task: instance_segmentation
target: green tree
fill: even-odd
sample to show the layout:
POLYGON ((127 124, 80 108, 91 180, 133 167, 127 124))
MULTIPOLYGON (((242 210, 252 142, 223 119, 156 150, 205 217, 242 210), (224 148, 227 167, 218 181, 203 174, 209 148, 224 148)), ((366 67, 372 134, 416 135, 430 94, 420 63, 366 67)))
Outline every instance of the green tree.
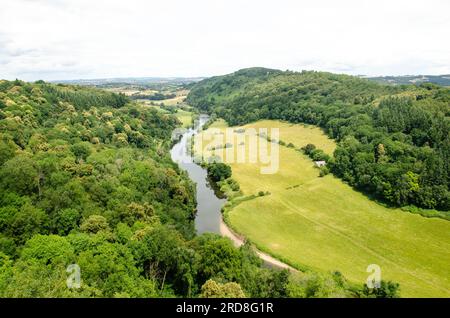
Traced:
POLYGON ((400 287, 398 283, 390 282, 392 281, 387 281, 387 282, 382 280, 380 283, 380 287, 378 288, 370 288, 365 284, 363 288, 362 295, 369 298, 398 298, 399 296, 400 287))
POLYGON ((65 265, 71 264, 74 260, 74 250, 65 237, 54 235, 36 235, 27 241, 21 253, 21 260, 33 260, 41 262, 42 264, 57 263, 65 265))
POLYGON ((245 298, 245 295, 240 286, 240 285, 234 282, 225 283, 225 284, 218 283, 211 279, 204 283, 201 288, 201 293, 200 297, 205 298, 245 298))
POLYGON ((216 182, 227 179, 227 178, 231 177, 232 174, 231 167, 223 163, 210 163, 212 164, 208 164, 207 169, 208 177, 215 182, 216 182))
POLYGON ((61 235, 66 235, 72 230, 78 228, 78 224, 81 218, 80 212, 78 210, 71 208, 63 209, 56 212, 56 214, 52 220, 53 226, 54 231, 61 235))
POLYGON ((14 143, 14 142, 5 138, 7 140, 3 140, 2 141, 3 137, 0 133, 0 166, 7 161, 13 157, 14 157, 17 146, 14 143))
POLYGON ((15 191, 20 194, 33 194, 38 187, 39 177, 38 171, 35 163, 32 159, 25 155, 18 155, 7 161, 3 165, 0 169, 0 183, 2 187, 7 189, 11 191, 15 191))
POLYGON ((70 149, 71 149, 72 153, 75 155, 78 160, 81 159, 85 161, 86 161, 87 157, 92 153, 92 145, 88 142, 80 142, 72 145, 70 149))
POLYGON ((194 248, 198 253, 200 257, 197 264, 198 275, 200 281, 205 281, 210 278, 218 278, 227 281, 239 281, 242 273, 242 254, 235 248, 230 240, 213 234, 203 234, 203 235, 195 238, 192 243, 194 248))
POLYGON ((310 155, 312 151, 316 149, 316 146, 314 144, 310 144, 310 143, 305 146, 301 148, 306 155, 310 155))
POLYGON ((0 266, 0 297, 17 298, 52 298, 91 297, 96 296, 95 292, 91 289, 87 288, 77 289, 69 289, 66 284, 67 276, 66 267, 61 265, 53 266, 44 264, 40 262, 32 260, 27 261, 19 260, 15 263, 8 266, 0 266))
POLYGON ((387 156, 385 148, 383 144, 381 143, 377 145, 376 152, 376 158, 377 162, 386 162, 387 160, 387 156))
POLYGON ((87 233, 91 233, 94 234, 100 231, 108 231, 109 229, 109 225, 107 220, 104 216, 98 215, 91 215, 85 220, 84 220, 80 227, 80 230, 87 233))

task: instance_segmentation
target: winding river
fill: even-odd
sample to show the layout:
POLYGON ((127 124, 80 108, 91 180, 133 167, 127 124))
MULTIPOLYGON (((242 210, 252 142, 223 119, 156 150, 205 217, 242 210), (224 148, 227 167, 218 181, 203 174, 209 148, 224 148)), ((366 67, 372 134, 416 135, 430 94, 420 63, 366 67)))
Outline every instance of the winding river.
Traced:
MULTIPOLYGON (((195 122, 194 127, 187 130, 182 134, 178 142, 171 148, 171 159, 175 162, 183 169, 187 172, 190 178, 196 185, 197 211, 195 221, 195 227, 198 234, 209 232, 215 233, 229 238, 233 241, 234 245, 238 247, 245 243, 245 239, 234 232, 226 225, 222 218, 221 208, 225 204, 226 200, 217 196, 207 177, 207 171, 199 165, 195 163, 188 149, 188 146, 192 137, 199 132, 208 120, 209 116, 202 113, 195 122)), ((297 270, 265 253, 260 251, 255 248, 255 252, 264 262, 267 266, 282 269, 287 269, 293 271, 297 270)))
POLYGON ((202 114, 195 122, 194 127, 189 129, 183 133, 179 142, 175 144, 171 150, 171 157, 173 161, 177 163, 182 169, 186 170, 190 178, 196 185, 197 211, 195 221, 195 227, 198 234, 209 232, 220 234, 221 214, 221 208, 226 201, 226 199, 221 199, 217 197, 207 178, 207 171, 203 168, 194 162, 192 157, 188 151, 188 144, 191 138, 200 131, 209 118, 209 116, 202 114))

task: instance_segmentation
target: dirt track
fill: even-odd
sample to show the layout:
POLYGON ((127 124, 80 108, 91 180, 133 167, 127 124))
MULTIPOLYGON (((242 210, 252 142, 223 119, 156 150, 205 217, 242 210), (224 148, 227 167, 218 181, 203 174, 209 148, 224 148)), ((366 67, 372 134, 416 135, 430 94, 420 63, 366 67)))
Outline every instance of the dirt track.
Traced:
MULTIPOLYGON (((254 247, 255 252, 269 267, 273 267, 281 269, 288 269, 289 271, 298 272, 298 270, 286 264, 267 254, 262 252, 254 247)), ((220 228, 220 232, 222 235, 231 239, 236 247, 239 247, 245 243, 245 239, 237 234, 228 227, 225 222, 221 218, 220 228)))

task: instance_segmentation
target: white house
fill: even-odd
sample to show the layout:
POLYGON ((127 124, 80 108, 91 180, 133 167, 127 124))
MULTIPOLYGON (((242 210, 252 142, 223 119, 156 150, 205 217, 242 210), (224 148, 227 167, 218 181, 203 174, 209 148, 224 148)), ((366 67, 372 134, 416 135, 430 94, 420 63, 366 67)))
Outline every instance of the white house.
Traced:
POLYGON ((317 167, 321 167, 326 165, 326 162, 324 161, 316 161, 314 162, 317 167))

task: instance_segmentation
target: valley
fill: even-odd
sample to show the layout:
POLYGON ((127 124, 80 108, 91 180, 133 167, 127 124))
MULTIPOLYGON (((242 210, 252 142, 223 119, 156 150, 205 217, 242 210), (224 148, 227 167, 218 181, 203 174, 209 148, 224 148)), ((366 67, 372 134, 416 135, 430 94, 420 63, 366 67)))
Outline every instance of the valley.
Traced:
MULTIPOLYGON (((368 276, 366 269, 369 264, 377 264, 381 267, 383 279, 400 282, 402 297, 450 297, 450 272, 447 266, 450 262, 450 223, 446 220, 424 217, 392 208, 387 208, 359 193, 332 175, 319 178, 319 171, 310 159, 296 149, 312 142, 330 154, 336 145, 318 128, 275 121, 263 120, 236 128, 280 128, 280 140, 293 143, 295 148, 280 146, 280 168, 276 174, 261 174, 259 164, 230 163, 233 178, 239 183, 243 196, 256 196, 239 203, 240 197, 234 199, 237 203, 225 209, 225 219, 230 227, 247 238, 260 249, 301 270, 340 271, 353 282, 362 284, 368 276), (260 190, 271 194, 258 197, 260 190)), ((216 156, 223 157, 225 153, 223 149, 208 151, 205 146, 204 157, 216 156)), ((213 125, 202 134, 210 133, 219 127, 225 133, 223 125, 213 125)), ((235 151, 243 145, 233 144, 235 151)))
POLYGON ((12 313, 32 308, 10 298, 29 298, 34 308, 57 298, 87 299, 77 309, 89 312, 94 309, 130 312, 204 315, 267 312, 280 316, 312 310, 317 315, 324 309, 336 312, 391 311, 385 304, 424 309, 422 297, 435 310, 434 298, 450 299, 450 43, 447 39, 450 29, 450 0, 366 1, 218 1, 142 0, 82 1, 3 1, 0 11, 0 304, 11 305, 12 313), (414 298, 410 302, 396 298, 414 298))
MULTIPOLYGON (((11 147, 0 170, 4 175, 23 175, 22 171, 12 171, 12 161, 25 156, 17 149, 23 145, 27 154, 43 166, 42 160, 65 144, 63 160, 59 159, 55 171, 72 171, 73 184, 83 188, 80 198, 90 198, 75 210, 76 202, 63 205, 78 216, 63 229, 55 222, 50 229, 42 226, 18 240, 11 225, 6 222, 0 223, 6 233, 0 246, 7 260, 12 259, 15 267, 28 260, 20 252, 22 245, 41 240, 68 242, 88 234, 89 240, 107 236, 121 248, 134 253, 134 246, 149 246, 151 240, 161 243, 146 255, 146 262, 163 262, 160 269, 142 283, 154 285, 148 294, 132 288, 119 289, 126 295, 166 295, 155 286, 166 281, 162 266, 169 266, 170 295, 203 297, 205 286, 236 283, 231 295, 259 297, 378 297, 365 289, 368 265, 375 264, 381 268, 382 279, 392 291, 389 297, 450 297, 450 226, 447 211, 396 205, 359 188, 354 176, 365 180, 370 173, 384 178, 393 184, 406 176, 414 189, 441 189, 445 181, 438 177, 431 183, 427 172, 438 174, 441 157, 445 156, 445 136, 435 133, 423 139, 407 140, 407 131, 390 135, 375 125, 397 115, 383 114, 383 118, 369 119, 370 107, 383 110, 399 108, 394 99, 412 99, 417 103, 412 112, 425 108, 437 114, 432 125, 443 124, 447 90, 440 88, 388 87, 335 75, 287 74, 289 81, 305 76, 324 90, 319 93, 341 98, 342 87, 327 81, 343 81, 343 85, 356 84, 356 97, 345 95, 345 106, 325 105, 331 101, 314 100, 316 92, 307 92, 303 81, 286 95, 277 91, 285 84, 283 74, 275 70, 240 70, 238 90, 230 95, 223 83, 219 94, 197 93, 209 79, 193 84, 116 84, 100 89, 62 84, 2 82, 4 147, 11 147), (112 182, 119 186, 111 202, 88 194, 92 175, 105 175, 104 168, 113 176, 101 183, 106 187, 112 182), (218 181, 217 186, 228 199, 218 198, 211 187, 209 171, 211 159, 228 164, 232 175, 218 181), (268 117, 265 102, 280 108, 280 101, 295 94, 315 101, 314 107, 302 103, 297 111, 290 103, 291 113, 280 113, 276 107, 268 117), (251 162, 251 140, 270 145, 267 155, 276 162, 251 162), (47 120, 33 125, 11 120, 14 114, 24 117, 26 107, 47 120), (203 162, 177 165, 176 150, 183 152, 191 148, 194 158, 203 162), (187 254, 192 246, 198 260, 185 260, 183 255, 165 255, 160 252, 180 247, 187 254), (187 136, 174 145, 168 136, 175 128, 187 128, 187 136), (270 80, 278 81, 267 85, 273 92, 261 99, 258 85, 270 80), (48 113, 55 103, 64 110, 62 119, 48 113), (184 272, 186 263, 193 268, 186 271, 195 280, 187 281, 177 275, 184 272), (121 170, 122 157, 134 165, 130 172, 121 170), (227 162, 228 155, 238 158, 244 152, 244 162, 227 162), (381 167, 397 174, 397 179, 382 174, 381 167), (22 137, 12 125, 22 125, 26 135, 22 137), (138 163, 145 152, 149 158, 141 168, 138 163), (413 182, 420 173, 424 175, 418 188, 413 182), (76 129, 63 124, 65 118, 74 122, 76 129), (264 288, 254 285, 258 280, 266 280, 264 288), (88 206, 95 206, 95 214, 86 213, 88 206), (439 167, 427 170, 422 162, 439 167), (201 125, 191 130, 200 117, 201 125), (235 98, 245 106, 237 108, 235 98), (272 163, 275 170, 263 170, 272 163), (134 197, 123 196, 129 190, 134 197), (48 129, 55 120, 58 126, 48 129), (228 140, 229 132, 236 135, 228 140), (155 190, 162 185, 168 189, 155 190), (128 214, 119 211, 125 207, 128 214)), ((49 181, 18 190, 12 190, 10 182, 4 181, 0 190, 7 194, 4 204, 7 212, 15 203, 9 192, 16 191, 31 198, 33 203, 52 223, 61 204, 51 196, 54 184, 49 181)), ((440 197, 426 191, 420 204, 432 203, 436 208, 446 207, 445 194, 440 197)), ((102 295, 113 296, 107 282, 94 273, 87 283, 102 285, 102 295)), ((140 281, 146 267, 137 258, 128 264, 134 270, 133 279, 140 281)), ((371 180, 386 187, 380 194, 386 195, 389 184, 375 178, 371 180)), ((415 201, 411 191, 403 199, 402 205, 415 201)), ((41 180, 48 180, 54 172, 43 170, 41 180)), ((21 271, 2 281, 20 280, 21 271)), ((77 295, 58 288, 55 295, 77 295)), ((76 259, 89 268, 82 255, 74 254, 76 259)), ((60 274, 67 259, 63 257, 58 263, 60 274)), ((47 291, 35 287, 35 294, 48 295, 47 291)), ((82 290, 81 295, 93 296, 92 290, 82 290)), ((13 289, 4 289, 4 295, 12 295, 13 289)), ((28 295, 26 290, 20 290, 19 297, 28 295)))

